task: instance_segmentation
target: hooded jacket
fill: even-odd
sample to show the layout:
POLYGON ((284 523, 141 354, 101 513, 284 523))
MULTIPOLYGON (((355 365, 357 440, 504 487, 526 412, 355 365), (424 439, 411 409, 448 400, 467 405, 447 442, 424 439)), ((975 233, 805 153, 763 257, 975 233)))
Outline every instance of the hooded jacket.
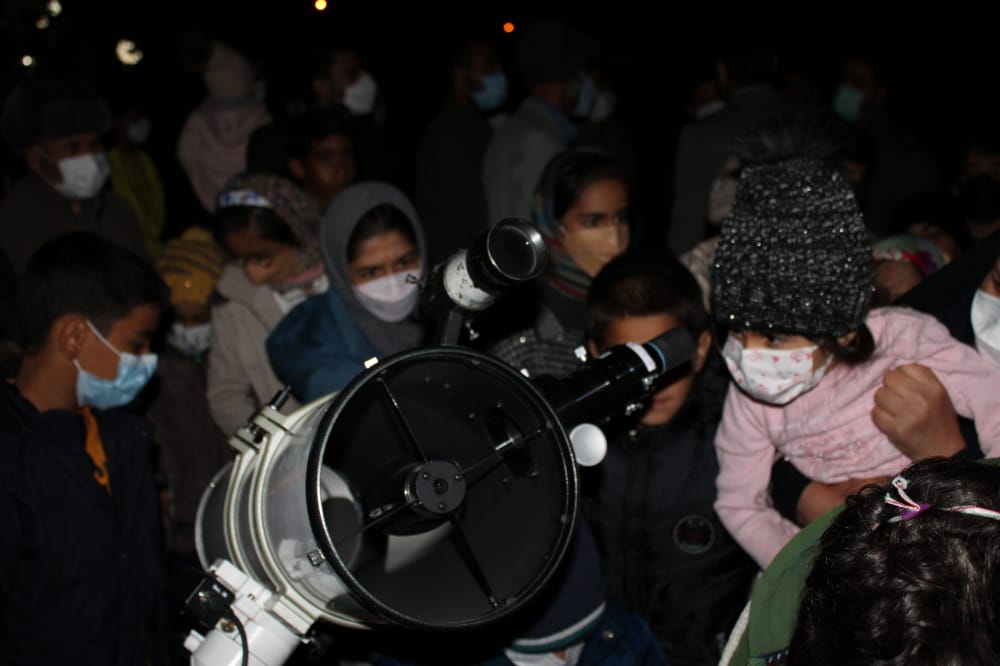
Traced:
POLYGON ((300 401, 307 402, 333 391, 339 390, 364 369, 364 362, 374 356, 386 356, 420 345, 424 336, 423 326, 412 317, 396 323, 387 323, 374 316, 357 297, 351 283, 347 261, 348 244, 354 229, 368 211, 383 204, 390 204, 401 210, 411 224, 419 251, 421 269, 426 270, 427 258, 424 234, 414 207, 403 192, 388 183, 368 182, 353 185, 339 193, 326 212, 320 230, 321 250, 330 285, 326 293, 311 297, 290 312, 277 326, 267 341, 268 356, 278 376, 292 386, 293 393, 300 401))

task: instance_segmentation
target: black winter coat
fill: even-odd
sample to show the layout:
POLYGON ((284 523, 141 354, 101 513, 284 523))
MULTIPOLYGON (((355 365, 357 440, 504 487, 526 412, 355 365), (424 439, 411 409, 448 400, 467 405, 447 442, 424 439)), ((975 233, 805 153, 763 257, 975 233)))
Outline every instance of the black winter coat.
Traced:
POLYGON ((583 509, 592 526, 606 566, 610 601, 621 604, 647 621, 672 665, 718 664, 722 644, 747 600, 756 566, 724 529, 712 507, 716 495, 715 480, 718 469, 713 443, 717 420, 705 417, 696 400, 692 400, 669 424, 655 428, 622 431, 609 437, 608 455, 600 465, 583 471, 583 509))
POLYGON ((94 480, 92 462, 85 449, 85 425, 81 415, 66 411, 38 412, 12 385, 0 381, 0 522, 4 526, 0 546, 0 664, 133 666, 165 663, 159 511, 151 464, 150 432, 146 420, 122 411, 94 412, 107 456, 112 495, 94 480))

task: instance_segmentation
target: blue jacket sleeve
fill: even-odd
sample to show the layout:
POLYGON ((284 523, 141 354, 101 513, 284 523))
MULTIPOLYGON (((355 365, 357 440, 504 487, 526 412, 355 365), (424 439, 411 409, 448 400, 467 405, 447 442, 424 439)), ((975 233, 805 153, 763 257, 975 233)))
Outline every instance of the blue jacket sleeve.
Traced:
POLYGON ((293 394, 299 401, 305 403, 342 388, 364 369, 363 362, 378 353, 350 315, 345 304, 334 291, 313 296, 289 311, 267 338, 267 350, 270 362, 277 376, 291 386, 293 394))

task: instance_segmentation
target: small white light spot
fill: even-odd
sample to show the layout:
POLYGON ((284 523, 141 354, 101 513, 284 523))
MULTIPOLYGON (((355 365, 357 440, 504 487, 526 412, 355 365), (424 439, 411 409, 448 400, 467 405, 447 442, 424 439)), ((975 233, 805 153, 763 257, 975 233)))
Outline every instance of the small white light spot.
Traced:
POLYGON ((143 59, 143 54, 132 40, 122 39, 117 42, 115 51, 118 59, 123 65, 130 66, 138 64, 143 59))
POLYGON ((368 369, 378 364, 378 357, 372 357, 364 361, 364 368, 368 369))

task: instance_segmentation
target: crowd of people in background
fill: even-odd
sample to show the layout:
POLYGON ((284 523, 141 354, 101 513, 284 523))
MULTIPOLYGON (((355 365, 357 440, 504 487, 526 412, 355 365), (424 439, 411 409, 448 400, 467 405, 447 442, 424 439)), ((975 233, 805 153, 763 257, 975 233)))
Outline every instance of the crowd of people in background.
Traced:
MULTIPOLYGON (((715 71, 684 93, 686 119, 666 156, 673 179, 652 187, 636 154, 645 140, 621 120, 601 41, 564 20, 538 20, 519 31, 512 60, 492 37, 469 33, 454 41, 446 73, 450 88, 409 154, 400 154, 385 125, 394 110, 361 51, 347 44, 319 44, 296 72, 264 79, 247 56, 218 37, 194 31, 178 43, 178 66, 203 82, 204 95, 174 138, 174 163, 159 162, 146 150, 151 114, 125 91, 102 91, 94 81, 44 71, 7 90, 0 119, 3 141, 19 161, 0 196, 0 511, 9 532, 0 548, 0 654, 16 663, 182 664, 185 623, 170 592, 198 562, 193 529, 202 492, 233 456, 226 439, 287 386, 284 413, 346 387, 370 359, 431 345, 433 326, 419 306, 422 285, 435 268, 506 218, 524 218, 537 228, 549 253, 540 278, 505 292, 461 343, 502 360, 528 378, 566 375, 611 348, 683 327, 695 341, 695 358, 657 384, 641 410, 602 424, 610 448, 603 464, 581 471, 581 524, 551 606, 529 630, 531 651, 515 636, 500 636, 474 663, 618 664, 817 663, 847 663, 850 642, 875 625, 889 639, 858 644, 869 663, 986 663, 1000 655, 991 606, 1000 583, 962 570, 939 585, 972 585, 986 602, 894 633, 881 622, 837 633, 825 621, 869 618, 872 593, 893 594, 891 555, 876 581, 839 533, 888 550, 886 539, 936 520, 952 539, 984 530, 974 558, 993 558, 1000 501, 992 469, 971 461, 1000 454, 1000 124, 969 122, 953 160, 945 161, 895 121, 882 62, 863 53, 843 53, 832 89, 777 75, 780 53, 764 43, 728 43, 715 54, 715 71), (812 576, 792 582, 812 595, 781 643, 753 644, 775 578, 761 575, 841 509, 812 576), (162 174, 177 168, 185 175, 181 193, 162 174), (654 198, 669 219, 642 219, 654 198), (935 467, 903 468, 928 458, 951 458, 935 467), (52 617, 72 628, 51 639, 52 617), (842 607, 839 597, 857 593, 863 601, 842 607), (968 638, 976 621, 990 640, 968 638)), ((373 640, 366 663, 473 663, 451 653, 430 656, 373 640)), ((352 661, 333 649, 296 655, 302 663, 352 661)), ((937 585, 916 575, 898 586, 937 585)), ((900 551, 923 546, 897 536, 900 551)))

